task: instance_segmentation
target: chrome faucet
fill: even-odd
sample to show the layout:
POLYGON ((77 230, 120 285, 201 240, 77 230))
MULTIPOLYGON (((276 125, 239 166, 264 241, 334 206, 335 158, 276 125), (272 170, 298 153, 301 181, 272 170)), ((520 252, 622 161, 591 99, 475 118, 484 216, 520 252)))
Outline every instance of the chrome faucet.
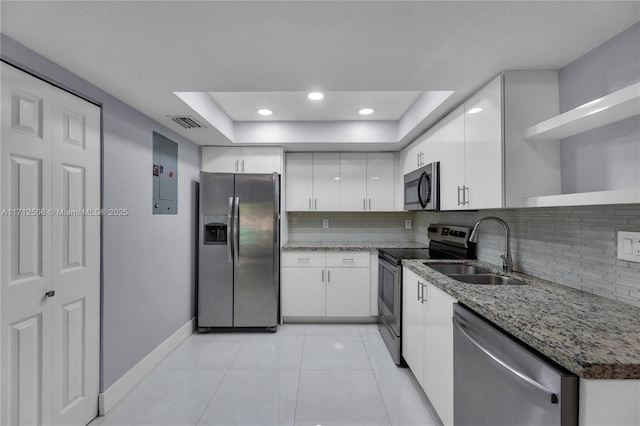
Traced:
POLYGON ((480 224, 484 221, 489 220, 494 220, 501 224, 505 231, 505 250, 504 254, 500 256, 503 261, 502 269, 507 272, 512 272, 514 263, 510 251, 510 231, 507 223, 503 220, 497 217, 490 216, 481 219, 475 224, 473 228, 470 236, 469 241, 477 243, 478 239, 478 228, 480 224))

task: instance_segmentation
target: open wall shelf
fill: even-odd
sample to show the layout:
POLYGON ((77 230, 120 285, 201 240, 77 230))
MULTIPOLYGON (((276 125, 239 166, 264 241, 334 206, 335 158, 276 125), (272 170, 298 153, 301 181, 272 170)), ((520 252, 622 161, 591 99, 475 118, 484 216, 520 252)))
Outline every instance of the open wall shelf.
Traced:
POLYGON ((546 207, 569 206, 595 205, 632 204, 640 203, 640 188, 632 188, 630 189, 612 190, 592 192, 543 196, 524 198, 523 207, 546 207))
POLYGON ((524 134, 524 140, 553 140, 562 139, 640 114, 640 83, 636 83, 625 88, 589 102, 576 108, 525 129, 524 134))

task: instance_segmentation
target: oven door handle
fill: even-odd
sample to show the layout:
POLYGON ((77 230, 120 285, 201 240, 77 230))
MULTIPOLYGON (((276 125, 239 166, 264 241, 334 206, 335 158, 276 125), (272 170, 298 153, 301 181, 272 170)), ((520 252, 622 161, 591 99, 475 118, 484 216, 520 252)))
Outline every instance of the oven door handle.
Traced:
POLYGON ((520 380, 524 384, 542 394, 549 399, 552 404, 558 404, 559 400, 557 394, 517 369, 499 358, 482 345, 465 331, 461 323, 457 318, 453 317, 452 320, 457 329, 474 345, 486 355, 487 355, 492 362, 520 380))
POLYGON ((381 257, 378 257, 378 261, 380 265, 384 267, 386 269, 394 271, 394 273, 397 273, 398 265, 395 265, 391 263, 385 259, 381 257))

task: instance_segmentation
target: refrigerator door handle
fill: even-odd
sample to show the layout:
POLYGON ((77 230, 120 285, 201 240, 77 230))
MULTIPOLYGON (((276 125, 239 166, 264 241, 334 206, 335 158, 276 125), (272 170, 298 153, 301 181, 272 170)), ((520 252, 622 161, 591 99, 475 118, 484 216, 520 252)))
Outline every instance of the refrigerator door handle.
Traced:
MULTIPOLYGON (((227 229, 227 233, 233 229, 233 217, 232 219, 233 211, 233 197, 229 197, 228 206, 227 229)), ((233 239, 228 237, 227 242, 227 246, 228 262, 233 264, 233 239)))
POLYGON ((239 241, 240 237, 239 228, 240 225, 239 220, 239 197, 235 197, 233 219, 233 247, 235 263, 239 261, 239 241))

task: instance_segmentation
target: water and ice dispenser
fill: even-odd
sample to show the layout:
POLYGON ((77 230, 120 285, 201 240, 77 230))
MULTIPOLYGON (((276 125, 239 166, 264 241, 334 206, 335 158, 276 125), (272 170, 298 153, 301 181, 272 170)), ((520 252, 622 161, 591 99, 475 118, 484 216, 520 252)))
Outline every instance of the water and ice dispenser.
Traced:
POLYGON ((204 233, 203 243, 206 245, 226 245, 227 241, 228 231, 226 223, 228 216, 224 215, 204 215, 203 219, 204 233))

